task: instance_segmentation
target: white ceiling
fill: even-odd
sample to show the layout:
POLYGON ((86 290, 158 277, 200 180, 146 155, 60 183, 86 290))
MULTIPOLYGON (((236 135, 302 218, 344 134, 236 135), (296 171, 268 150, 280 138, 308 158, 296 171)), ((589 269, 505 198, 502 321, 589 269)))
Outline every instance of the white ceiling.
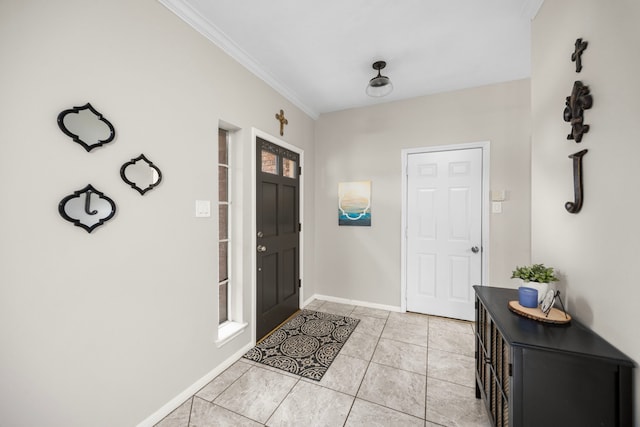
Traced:
POLYGON ((209 0, 158 0, 313 118, 317 118, 319 114, 436 93, 530 77, 530 23, 544 0, 209 0), (390 77, 394 86, 393 94, 383 98, 370 98, 365 93, 366 84, 376 73, 371 66, 375 60, 384 60, 388 63, 382 74, 390 77))

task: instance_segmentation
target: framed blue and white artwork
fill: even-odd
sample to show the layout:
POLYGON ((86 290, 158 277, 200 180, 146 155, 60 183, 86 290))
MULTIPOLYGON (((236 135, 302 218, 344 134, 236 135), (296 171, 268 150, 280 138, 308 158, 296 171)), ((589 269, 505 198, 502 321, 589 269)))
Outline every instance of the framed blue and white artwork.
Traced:
POLYGON ((339 226, 371 226, 371 181, 357 181, 355 182, 342 182, 338 184, 338 222, 339 226))

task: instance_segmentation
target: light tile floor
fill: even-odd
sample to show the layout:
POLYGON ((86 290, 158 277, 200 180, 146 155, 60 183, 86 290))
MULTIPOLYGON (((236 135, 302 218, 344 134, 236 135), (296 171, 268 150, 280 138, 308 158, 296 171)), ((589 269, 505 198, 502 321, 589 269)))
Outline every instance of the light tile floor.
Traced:
POLYGON ((473 323, 411 313, 401 313, 315 300, 304 308, 359 318, 360 322, 320 382, 306 379, 241 358, 159 423, 156 427, 255 426, 394 426, 488 426, 489 422, 483 402, 475 398, 473 323))

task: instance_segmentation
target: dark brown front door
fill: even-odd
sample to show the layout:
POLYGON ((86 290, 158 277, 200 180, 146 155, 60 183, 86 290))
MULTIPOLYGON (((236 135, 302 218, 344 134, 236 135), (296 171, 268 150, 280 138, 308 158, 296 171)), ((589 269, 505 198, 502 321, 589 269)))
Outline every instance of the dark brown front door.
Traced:
POLYGON ((299 309, 299 188, 299 155, 262 139, 257 137, 257 183, 256 187, 257 255, 257 314, 256 337, 259 340, 299 309))

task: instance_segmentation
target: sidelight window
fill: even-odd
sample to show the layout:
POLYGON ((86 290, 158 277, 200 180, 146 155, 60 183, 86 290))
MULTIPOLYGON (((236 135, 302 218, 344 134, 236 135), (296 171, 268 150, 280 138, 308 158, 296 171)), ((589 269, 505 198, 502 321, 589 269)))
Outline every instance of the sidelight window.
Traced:
POLYGON ((219 246, 219 276, 218 280, 219 300, 219 323, 222 324, 229 319, 229 300, 230 278, 229 270, 230 260, 230 203, 229 178, 230 174, 229 163, 229 136, 228 131, 219 128, 218 143, 218 199, 219 221, 218 246, 219 246))
MULTIPOLYGON (((234 205, 234 200, 242 200, 241 188, 234 186, 241 178, 235 175, 240 169, 234 165, 242 164, 242 152, 239 146, 233 144, 234 130, 228 130, 219 127, 218 136, 218 231, 217 235, 218 249, 218 279, 217 283, 218 291, 218 322, 216 346, 220 347, 231 341, 246 329, 248 324, 244 321, 242 295, 242 263, 241 248, 238 242, 242 242, 242 215, 238 206, 234 205)), ((230 129, 234 129, 233 126, 225 124, 230 129)))

